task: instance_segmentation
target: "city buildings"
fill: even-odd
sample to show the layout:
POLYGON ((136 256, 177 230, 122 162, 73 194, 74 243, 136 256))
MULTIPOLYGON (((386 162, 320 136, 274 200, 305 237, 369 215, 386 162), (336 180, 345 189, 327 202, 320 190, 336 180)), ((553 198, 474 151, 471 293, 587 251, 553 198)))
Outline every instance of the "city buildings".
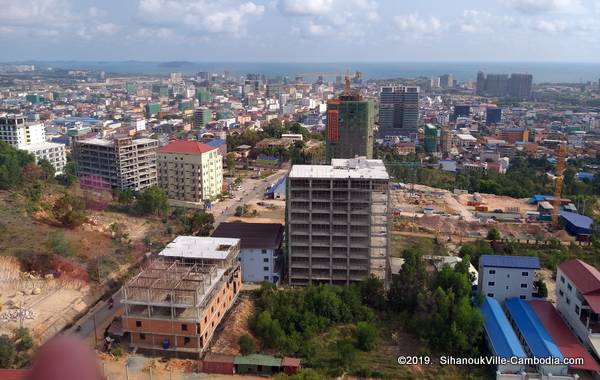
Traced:
POLYGON ((499 131, 499 138, 509 143, 524 142, 529 141, 529 130, 522 128, 507 128, 499 131))
POLYGON ((398 87, 383 87, 380 93, 379 116, 379 136, 382 138, 393 136, 409 136, 417 133, 419 114, 419 87, 411 86, 400 86, 398 87))
POLYGON ((74 141, 72 150, 77 177, 93 177, 100 178, 112 187, 122 190, 126 189, 140 191, 157 184, 157 161, 158 140, 145 138, 135 139, 128 137, 120 137, 113 140, 106 140, 94 138, 74 141))
POLYGON ((223 159, 217 148, 196 141, 186 140, 176 140, 159 149, 157 161, 158 173, 158 184, 167 194, 169 201, 172 205, 197 207, 204 205, 204 201, 214 198, 222 192, 223 184, 223 159))
POLYGON ((282 270, 284 263, 282 248, 284 228, 283 224, 271 223, 220 223, 212 234, 213 237, 230 238, 235 238, 240 239, 240 260, 242 272, 242 282, 258 283, 266 281, 278 284, 283 277, 282 270))
POLYGON ((200 354, 206 349, 217 327, 236 300, 241 287, 241 271, 238 259, 240 248, 239 240, 206 237, 180 236, 166 246, 159 256, 124 285, 122 303, 124 307, 124 313, 122 319, 123 331, 130 335, 130 345, 140 350, 151 350, 155 352, 173 353, 180 357, 200 358, 200 354))
POLYGON ((373 99, 364 99, 359 95, 351 92, 348 84, 345 92, 337 99, 332 99, 327 102, 327 128, 326 153, 328 162, 336 158, 346 158, 365 157, 369 159, 373 157, 374 132, 375 116, 375 107, 373 99))
POLYGON ((511 74, 510 76, 507 74, 484 74, 483 72, 479 72, 477 76, 476 94, 480 96, 489 96, 502 97, 506 96, 513 97, 520 99, 530 99, 532 95, 533 76, 530 74, 511 74))
POLYGON ((294 165, 289 176, 287 207, 288 234, 287 232, 289 280, 290 285, 306 285, 310 283, 322 283, 345 284, 362 280, 372 275, 385 281, 388 271, 388 234, 389 177, 382 160, 357 159, 333 159, 331 165, 294 165))
POLYGON ((48 142, 46 140, 45 126, 41 123, 29 123, 23 115, 11 114, 0 117, 0 141, 6 142, 16 148, 27 152, 33 155, 36 163, 43 159, 49 161, 55 169, 56 174, 61 174, 66 164, 66 156, 65 147, 63 144, 48 142))
POLYGON ((522 299, 528 300, 532 298, 536 292, 534 285, 536 271, 540 269, 539 259, 536 257, 514 256, 486 255, 482 255, 479 261, 479 279, 478 288, 481 294, 495 299, 502 303, 507 299, 515 297, 522 299))
POLYGON ((206 107, 202 107, 195 110, 194 109, 194 113, 193 120, 194 128, 199 129, 206 127, 206 125, 212 121, 212 111, 206 107))

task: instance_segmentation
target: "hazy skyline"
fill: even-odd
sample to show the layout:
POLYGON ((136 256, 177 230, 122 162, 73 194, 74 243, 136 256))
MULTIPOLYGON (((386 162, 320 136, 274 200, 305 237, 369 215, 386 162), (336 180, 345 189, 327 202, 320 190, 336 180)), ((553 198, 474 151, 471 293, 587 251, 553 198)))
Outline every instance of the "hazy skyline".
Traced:
POLYGON ((324 62, 431 61, 600 62, 600 0, 493 0, 485 2, 469 0, 446 2, 430 0, 412 1, 378 0, 144 0, 106 0, 102 2, 86 0, 0 0, 0 47, 4 61, 31 60, 109 60, 281 62, 324 62))

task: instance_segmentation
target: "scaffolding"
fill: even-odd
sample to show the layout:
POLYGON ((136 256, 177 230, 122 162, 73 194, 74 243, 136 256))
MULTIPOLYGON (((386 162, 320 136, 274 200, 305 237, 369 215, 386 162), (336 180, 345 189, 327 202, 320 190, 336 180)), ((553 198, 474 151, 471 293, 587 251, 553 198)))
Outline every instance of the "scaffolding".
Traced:
POLYGON ((201 307, 207 295, 219 279, 223 277, 225 271, 214 264, 184 263, 178 260, 171 261, 160 258, 151 262, 148 267, 143 270, 125 285, 122 303, 133 305, 142 305, 185 308, 194 307, 201 307))

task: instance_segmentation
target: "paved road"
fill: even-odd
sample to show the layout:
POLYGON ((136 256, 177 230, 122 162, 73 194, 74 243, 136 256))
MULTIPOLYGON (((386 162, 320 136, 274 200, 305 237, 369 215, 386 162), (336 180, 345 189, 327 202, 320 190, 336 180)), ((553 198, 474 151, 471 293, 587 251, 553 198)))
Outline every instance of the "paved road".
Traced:
POLYGON ((91 339, 93 342, 94 336, 94 328, 96 328, 96 334, 98 342, 102 341, 105 326, 109 324, 122 307, 121 303, 122 291, 120 288, 112 297, 114 301, 114 306, 110 309, 108 301, 102 300, 89 310, 87 314, 84 316, 65 333, 77 337, 78 337, 84 340, 91 339), (81 326, 81 330, 77 332, 77 326, 81 326))
POLYGON ((267 187, 276 182, 288 173, 289 169, 285 168, 279 170, 265 179, 246 179, 242 184, 242 190, 233 192, 234 199, 225 201, 218 203, 214 206, 212 211, 215 217, 215 227, 217 226, 235 213, 235 209, 239 206, 248 203, 253 200, 262 200, 267 187))

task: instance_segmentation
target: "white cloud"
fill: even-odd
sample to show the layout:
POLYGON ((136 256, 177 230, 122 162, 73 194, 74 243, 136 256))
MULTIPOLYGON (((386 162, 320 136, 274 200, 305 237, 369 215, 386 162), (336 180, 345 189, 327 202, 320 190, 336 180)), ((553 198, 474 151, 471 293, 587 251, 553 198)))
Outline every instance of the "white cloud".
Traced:
POLYGON ((289 15, 298 16, 325 15, 330 13, 334 7, 334 0, 281 0, 280 7, 282 13, 289 15))
POLYGON ((503 4, 519 12, 526 14, 535 14, 551 12, 568 13, 581 13, 584 9, 581 0, 500 0, 503 4))
POLYGON ((474 10, 465 10, 461 19, 458 26, 461 31, 467 33, 480 33, 489 32, 493 30, 492 25, 495 21, 490 13, 474 10))
POLYGON ((442 30, 443 26, 439 18, 435 17, 421 17, 417 12, 405 15, 401 15, 394 17, 394 23, 398 30, 405 32, 410 36, 419 37, 437 34, 442 30))
POLYGON ((279 0, 278 7, 281 14, 292 18, 290 29, 293 34, 306 37, 317 36, 331 36, 340 39, 350 39, 359 40, 365 37, 370 27, 380 20, 378 9, 378 3, 374 0, 279 0))
POLYGON ((211 33, 226 33, 240 35, 244 32, 249 20, 254 17, 259 17, 265 12, 265 6, 250 2, 246 2, 238 5, 226 0, 140 0, 138 4, 138 11, 141 21, 149 27, 174 29, 181 26, 190 30, 211 33))
POLYGON ((70 4, 63 0, 0 0, 0 24, 7 26, 20 27, 51 26, 55 28, 62 28, 66 27, 72 22, 74 17, 70 8, 70 4))
POLYGON ((97 25, 96 24, 95 30, 100 34, 105 34, 110 35, 114 34, 118 31, 119 27, 115 24, 111 23, 102 23, 97 25))

